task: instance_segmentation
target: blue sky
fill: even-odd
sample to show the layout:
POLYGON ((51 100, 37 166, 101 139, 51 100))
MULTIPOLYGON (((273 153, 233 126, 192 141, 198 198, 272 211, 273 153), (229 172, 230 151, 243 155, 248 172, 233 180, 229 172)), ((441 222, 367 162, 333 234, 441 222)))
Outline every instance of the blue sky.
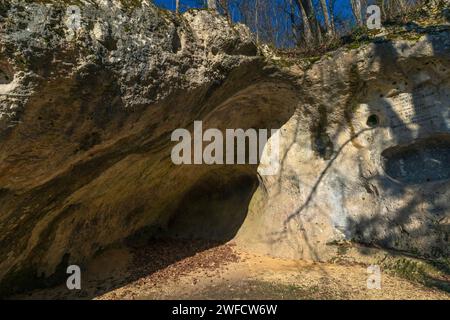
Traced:
MULTIPOLYGON (((345 19, 346 23, 354 24, 353 17, 351 10, 350 0, 335 0, 334 10, 334 14, 336 18, 337 25, 339 25, 340 21, 344 21, 345 19)), ((282 47, 286 47, 295 46, 295 42, 289 36, 285 37, 287 35, 292 33, 286 29, 279 29, 277 40, 273 40, 277 46, 282 47)), ((206 0, 180 0, 181 10, 182 12, 190 8, 204 8, 206 0)), ((152 0, 156 5, 170 10, 175 10, 175 0, 152 0)), ((240 21, 240 17, 238 11, 233 9, 232 6, 231 12, 233 21, 240 21)), ((273 6, 278 6, 282 3, 286 3, 285 0, 272 0, 273 6)), ((319 0, 312 0, 317 6, 319 0)), ((322 19, 320 13, 319 15, 319 19, 322 19)), ((248 26, 252 29, 255 26, 248 26)), ((260 29, 261 32, 264 32, 264 29, 260 29)))
MULTIPOLYGON (((155 0, 153 1, 156 5, 172 10, 176 9, 175 8, 175 0, 155 0)), ((183 7, 185 6, 190 8, 193 7, 204 7, 201 5, 203 1, 199 0, 180 0, 180 2, 183 7)))
MULTIPOLYGON (((351 13, 350 0, 335 0, 335 10, 336 14, 343 16, 350 17, 351 13)), ((181 5, 183 10, 189 8, 204 7, 203 3, 207 1, 201 0, 180 0, 181 5)), ((175 0, 154 0, 153 2, 157 5, 171 10, 175 10, 175 0)), ((275 2, 278 0, 272 0, 275 2)))

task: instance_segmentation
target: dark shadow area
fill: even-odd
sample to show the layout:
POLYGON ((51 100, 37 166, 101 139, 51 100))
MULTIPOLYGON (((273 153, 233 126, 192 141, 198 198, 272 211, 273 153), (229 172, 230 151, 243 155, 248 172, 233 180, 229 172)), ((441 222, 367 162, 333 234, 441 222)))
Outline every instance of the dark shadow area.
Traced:
POLYGON ((14 74, 12 69, 8 64, 4 62, 0 62, 0 85, 8 84, 12 82, 14 77, 14 74))
POLYGON ((443 14, 445 18, 449 23, 450 21, 450 9, 447 8, 443 10, 443 14))
POLYGON ((164 237, 169 237, 179 239, 204 239, 225 242, 233 239, 246 217, 250 201, 258 183, 256 176, 245 175, 234 177, 224 177, 217 174, 212 174, 205 177, 195 184, 191 189, 183 198, 178 208, 175 213, 170 219, 161 234, 164 237))
POLYGON ((384 162, 385 171, 388 176, 400 182, 415 184, 450 179, 450 135, 444 135, 436 135, 426 139, 421 139, 410 145, 393 147, 383 151, 382 155, 384 162))
MULTIPOLYGON (((377 244, 389 249, 411 252, 417 256, 432 259, 448 256, 450 226, 444 221, 450 209, 447 197, 449 173, 450 145, 444 110, 448 100, 440 101, 435 100, 439 95, 438 87, 430 79, 415 84, 410 88, 412 115, 401 118, 393 105, 385 100, 385 111, 390 121, 392 140, 398 144, 385 150, 380 155, 385 171, 367 178, 368 182, 377 186, 380 192, 379 198, 405 199, 401 206, 384 214, 380 214, 369 218, 348 218, 348 224, 354 235, 354 241, 377 244), (441 104, 440 112, 433 111, 435 104, 441 104), (409 223, 413 220, 417 222, 413 228, 409 223)), ((382 70, 387 70, 403 63, 392 43, 387 41, 376 45, 374 54, 384 63, 382 70)), ((434 60, 438 61, 442 57, 446 55, 437 35, 434 34, 427 39, 433 50, 434 60)), ((434 67, 427 60, 421 63, 425 68, 429 68, 428 73, 432 76, 434 67)), ((421 74, 424 70, 419 67, 409 71, 421 74)), ((404 74, 405 79, 412 79, 414 74, 404 74)), ((392 82, 393 87, 398 90, 398 83, 392 82)), ((409 105, 404 105, 405 111, 409 112, 409 105)), ((441 99, 446 97, 440 95, 441 99)))
MULTIPOLYGON (((113 259, 101 260, 96 260, 102 253, 93 258, 90 264, 82 266, 82 274, 90 278, 82 281, 82 290, 68 291, 63 280, 57 281, 60 285, 55 288, 55 283, 49 284, 50 288, 41 290, 31 291, 19 296, 20 299, 92 299, 137 281, 151 282, 157 285, 165 280, 174 280, 178 277, 200 269, 205 270, 213 270, 225 263, 237 261, 238 258, 227 243, 233 238, 246 218, 249 203, 258 184, 257 177, 249 172, 236 170, 213 170, 203 176, 188 190, 175 211, 167 221, 161 221, 159 227, 153 226, 144 229, 129 237, 120 245, 121 249, 127 251, 131 260, 128 266, 116 274, 108 272, 108 267, 113 259), (90 265, 94 261, 98 261, 96 269, 104 270, 108 274, 106 279, 102 273, 97 274, 91 271, 90 265)), ((102 251, 107 253, 109 248, 102 251)))
POLYGON ((155 286, 167 280, 175 280, 179 277, 198 270, 214 270, 223 264, 239 260, 227 242, 232 240, 246 218, 249 203, 258 184, 256 176, 246 172, 227 170, 213 170, 200 178, 185 195, 179 203, 178 207, 166 222, 161 221, 159 227, 155 226, 144 228, 126 239, 124 243, 102 250, 90 262, 82 267, 82 275, 89 278, 82 280, 82 290, 68 291, 64 283, 67 276, 61 269, 61 279, 48 284, 48 289, 31 291, 17 297, 21 299, 92 299, 137 281, 152 282, 155 286), (102 254, 114 250, 116 246, 125 251, 130 260, 127 266, 118 273, 108 271, 110 263, 118 258, 98 259, 102 254), (100 272, 91 270, 93 261, 100 272))
POLYGON ((11 75, 10 75, 6 72, 5 72, 2 70, 0 70, 0 85, 3 84, 9 84, 12 80, 11 75))
POLYGON ((213 271, 224 263, 238 261, 238 257, 234 252, 231 245, 224 245, 221 241, 201 240, 157 239, 153 238, 142 241, 142 239, 133 238, 128 240, 121 246, 121 250, 127 250, 129 259, 127 266, 114 273, 103 274, 98 273, 98 269, 107 271, 110 265, 119 262, 110 257, 97 264, 97 274, 93 275, 91 270, 86 266, 82 267, 82 285, 81 290, 68 290, 64 282, 60 281, 58 286, 53 285, 45 289, 40 289, 9 297, 13 299, 63 300, 68 299, 94 299, 114 290, 121 288, 133 283, 134 288, 145 282, 147 286, 151 285, 155 287, 168 281, 175 281, 181 277, 198 270, 206 270, 213 271))

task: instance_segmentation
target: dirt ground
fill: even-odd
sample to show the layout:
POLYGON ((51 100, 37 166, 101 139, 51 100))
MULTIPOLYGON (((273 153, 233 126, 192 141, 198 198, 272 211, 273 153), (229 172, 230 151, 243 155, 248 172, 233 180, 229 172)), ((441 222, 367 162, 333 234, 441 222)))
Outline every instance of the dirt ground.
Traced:
POLYGON ((33 291, 16 297, 24 299, 206 299, 441 299, 450 300, 450 293, 426 286, 386 272, 381 272, 381 289, 367 289, 367 265, 352 263, 319 263, 281 259, 242 252, 233 243, 223 244, 206 243, 199 241, 182 241, 166 240, 156 241, 143 247, 122 246, 108 250, 97 257, 82 273, 82 291, 69 291, 64 285, 54 288, 33 291))

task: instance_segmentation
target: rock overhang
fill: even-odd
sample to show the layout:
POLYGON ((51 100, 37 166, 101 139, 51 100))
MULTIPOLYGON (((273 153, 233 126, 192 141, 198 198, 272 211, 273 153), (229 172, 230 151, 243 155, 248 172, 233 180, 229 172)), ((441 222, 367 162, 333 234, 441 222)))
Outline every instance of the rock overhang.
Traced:
MULTIPOLYGON (((257 167, 235 168, 183 168, 173 166, 168 159, 170 153, 169 136, 173 129, 188 126, 201 117, 209 127, 281 127, 282 169, 278 176, 260 177, 260 187, 254 195, 243 227, 238 233, 237 242, 275 255, 322 260, 336 258, 335 242, 352 241, 434 256, 448 256, 449 183, 446 177, 447 166, 449 35, 445 29, 433 30, 414 40, 390 40, 363 46, 357 50, 340 50, 314 64, 300 75, 287 75, 259 57, 248 30, 239 25, 229 30, 225 19, 205 11, 191 11, 180 17, 146 5, 150 9, 112 7, 124 16, 133 15, 121 28, 116 28, 116 18, 97 6, 78 35, 58 31, 45 41, 47 25, 32 34, 19 28, 20 18, 1 31, 13 36, 0 39, 5 71, 18 87, 8 88, 1 105, 3 114, 7 114, 2 146, 0 191, 2 215, 0 221, 8 230, 0 239, 4 245, 1 255, 6 258, 0 266, 0 275, 12 279, 26 271, 31 279, 54 274, 62 263, 85 261, 97 251, 146 227, 156 227, 171 215, 205 202, 203 197, 192 197, 199 190, 209 190, 208 182, 217 184, 218 195, 227 187, 216 182, 224 175, 232 186, 242 186, 246 197, 255 177, 257 167), (413 176, 420 181, 401 181, 402 165, 407 177, 413 176), (197 203, 186 203, 190 197, 199 199, 197 203), (18 57, 12 54, 16 49, 23 53, 18 57), (414 175, 414 170, 422 170, 423 175, 414 175), (429 171, 434 181, 426 181, 429 171)), ((64 29, 65 5, 55 1, 56 10, 50 10, 55 27, 64 29)), ((172 223, 181 229, 186 219, 182 218, 172 223)), ((231 193, 230 202, 244 201, 231 193)))

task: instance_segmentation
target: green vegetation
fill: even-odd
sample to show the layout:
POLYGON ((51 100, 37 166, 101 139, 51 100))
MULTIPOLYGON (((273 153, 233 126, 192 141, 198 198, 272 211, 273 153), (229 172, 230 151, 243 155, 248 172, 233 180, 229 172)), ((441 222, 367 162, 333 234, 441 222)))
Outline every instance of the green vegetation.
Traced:
POLYGON ((448 258, 435 260, 422 260, 411 258, 403 257, 401 258, 391 258, 381 262, 381 268, 393 275, 401 277, 405 279, 425 285, 425 286, 435 288, 443 291, 450 292, 450 261, 448 258))

